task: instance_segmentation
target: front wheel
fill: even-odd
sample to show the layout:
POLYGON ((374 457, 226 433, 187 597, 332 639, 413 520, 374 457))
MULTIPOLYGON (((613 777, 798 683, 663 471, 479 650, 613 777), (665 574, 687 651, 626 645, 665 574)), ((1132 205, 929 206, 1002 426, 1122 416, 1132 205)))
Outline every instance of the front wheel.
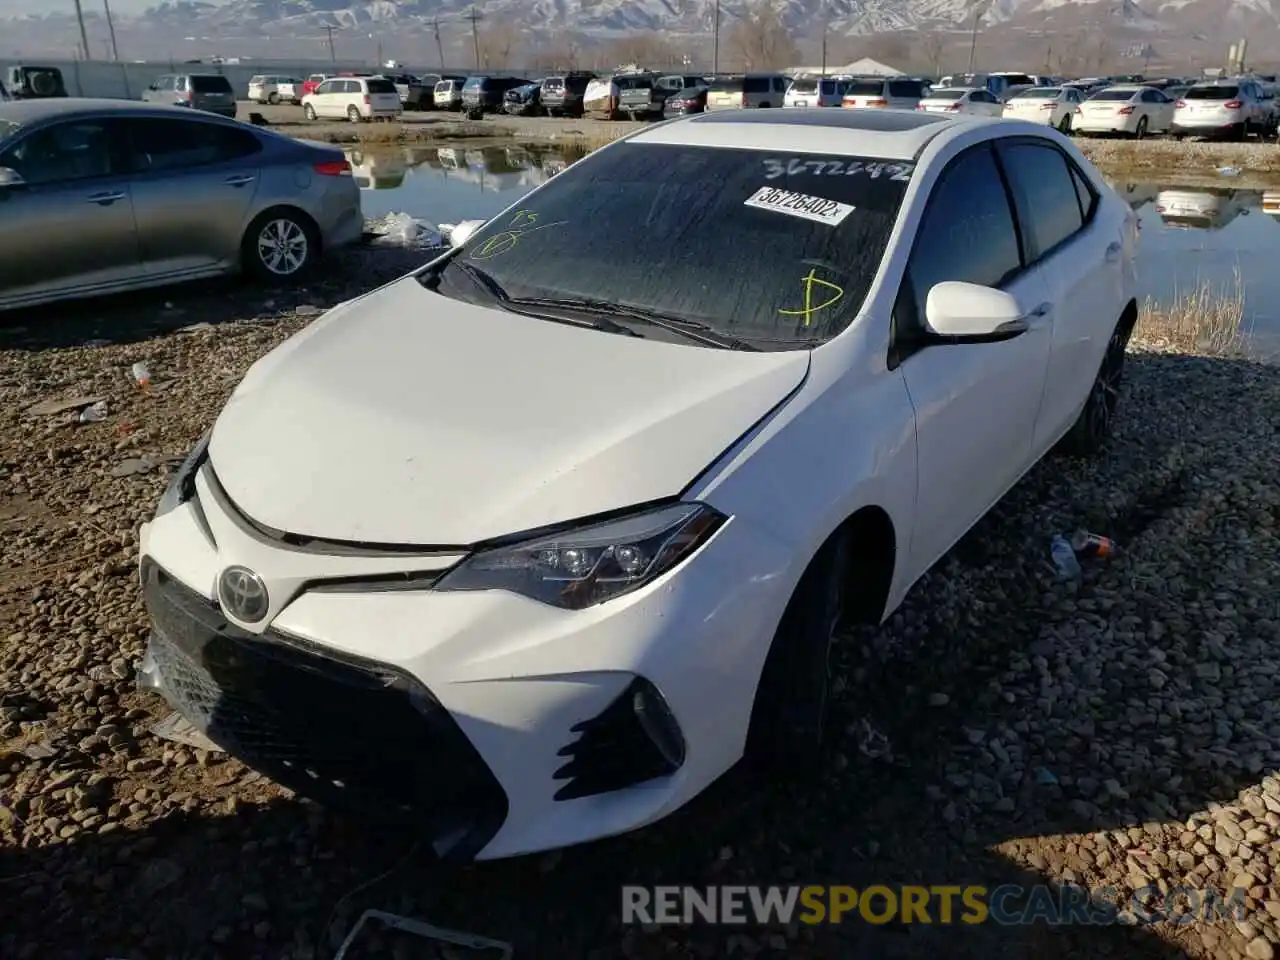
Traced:
POLYGON ((1133 322, 1123 316, 1114 329, 1088 397, 1079 416, 1060 444, 1061 452, 1074 456, 1093 456, 1100 452, 1110 435, 1122 382, 1126 350, 1133 328, 1133 322))
POLYGON ((260 279, 277 281, 294 279, 305 274, 315 262, 319 252, 319 240, 317 232, 309 219, 296 212, 280 209, 265 212, 252 223, 246 233, 242 246, 242 259, 245 269, 260 279))
POLYGON ((271 93, 267 99, 267 103, 271 105, 278 105, 280 101, 280 96, 276 93, 271 93))
POLYGON ((306 104, 303 111, 305 119, 309 121, 315 121, 317 118, 317 114, 312 104, 306 104))
POLYGON ((1068 112, 1063 118, 1058 127, 1059 131, 1064 135, 1070 136, 1072 128, 1072 115, 1068 112))
POLYGON ((809 775, 821 770, 830 685, 830 657, 834 635, 840 623, 850 571, 849 543, 844 536, 836 536, 824 545, 801 578, 777 628, 758 686, 747 739, 747 754, 750 762, 764 770, 792 775, 809 775))

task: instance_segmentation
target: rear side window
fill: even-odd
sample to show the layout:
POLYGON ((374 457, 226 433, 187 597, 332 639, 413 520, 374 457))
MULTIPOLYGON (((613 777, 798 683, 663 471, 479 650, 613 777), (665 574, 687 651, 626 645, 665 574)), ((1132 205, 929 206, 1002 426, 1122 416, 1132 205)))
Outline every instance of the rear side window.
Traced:
POLYGON ((1083 225, 1083 217, 1077 191, 1066 157, 1053 146, 1025 143, 1000 144, 999 152, 1008 178, 1027 248, 1027 259, 1029 263, 1044 257, 1079 231, 1083 225))
POLYGON ((369 94, 393 94, 397 93, 395 85, 391 81, 384 79, 372 79, 365 81, 369 94))
POLYGON ((261 152, 261 142, 249 131, 221 124, 175 119, 138 118, 126 121, 132 148, 135 169, 144 172, 155 172, 181 170, 237 160, 261 152))
POLYGON ((1184 99, 1193 100, 1218 101, 1226 101, 1234 99, 1239 95, 1239 86, 1215 85, 1209 86, 1191 87, 1184 95, 1184 99))
POLYGON ((762 93, 769 92, 770 88, 769 78, 765 77, 748 77, 744 82, 744 91, 747 93, 762 93))
POLYGON ((919 228, 909 263, 903 315, 897 317, 900 332, 924 331, 924 311, 929 291, 938 283, 957 280, 997 288, 1022 267, 1013 217, 1003 183, 990 148, 984 145, 968 150, 947 169, 934 190, 919 228))
POLYGON ((232 93, 232 88, 230 82, 225 76, 216 76, 198 75, 189 77, 189 89, 196 93, 232 93))
POLYGON ((583 77, 572 77, 567 80, 565 85, 570 92, 579 94, 584 93, 587 87, 590 82, 589 78, 583 77))

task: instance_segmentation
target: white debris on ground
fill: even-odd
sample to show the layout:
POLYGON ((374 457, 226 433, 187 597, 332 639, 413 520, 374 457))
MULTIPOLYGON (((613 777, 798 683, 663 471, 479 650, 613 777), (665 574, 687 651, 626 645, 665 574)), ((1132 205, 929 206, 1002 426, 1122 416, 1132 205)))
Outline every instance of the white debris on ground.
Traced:
POLYGON ((434 247, 443 246, 446 242, 440 229, 426 221, 403 212, 392 212, 384 216, 366 221, 366 231, 375 235, 374 244, 410 247, 434 247))

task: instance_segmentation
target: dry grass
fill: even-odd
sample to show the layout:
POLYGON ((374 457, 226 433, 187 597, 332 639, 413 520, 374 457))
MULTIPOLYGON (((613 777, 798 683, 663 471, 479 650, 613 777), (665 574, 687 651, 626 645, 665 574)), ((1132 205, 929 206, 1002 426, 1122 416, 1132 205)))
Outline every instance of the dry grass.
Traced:
POLYGON ((1232 168, 1232 175, 1220 178, 1225 185, 1240 186, 1236 178, 1242 175, 1268 176, 1273 180, 1280 171, 1280 151, 1274 142, 1201 142, 1197 141, 1094 139, 1077 137, 1075 141, 1080 150, 1104 173, 1114 175, 1140 173, 1148 177, 1156 177, 1162 174, 1190 174, 1218 178, 1220 168, 1232 168))
POLYGON ((1240 355, 1247 352, 1249 332, 1245 325, 1243 284, 1237 272, 1232 286, 1225 289, 1203 280, 1188 292, 1179 291, 1170 303, 1158 306, 1149 297, 1141 307, 1134 338, 1141 345, 1172 351, 1220 356, 1240 355))

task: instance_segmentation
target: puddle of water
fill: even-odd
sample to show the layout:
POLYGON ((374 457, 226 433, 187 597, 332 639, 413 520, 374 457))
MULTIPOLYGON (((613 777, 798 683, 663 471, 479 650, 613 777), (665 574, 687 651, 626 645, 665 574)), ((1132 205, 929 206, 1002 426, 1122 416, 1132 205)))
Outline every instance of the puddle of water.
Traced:
MULTIPOLYGON (((1227 294, 1244 293, 1246 326, 1267 349, 1280 347, 1280 272, 1271 267, 1280 256, 1280 190, 1234 189, 1228 184, 1212 186, 1113 180, 1111 185, 1139 213, 1142 229, 1138 266, 1140 301, 1148 296, 1163 304, 1206 283, 1227 294)), ((491 217, 586 153, 583 147, 510 144, 447 147, 411 147, 346 152, 361 188, 365 216, 377 217, 392 212, 404 212, 433 223, 491 217)))

